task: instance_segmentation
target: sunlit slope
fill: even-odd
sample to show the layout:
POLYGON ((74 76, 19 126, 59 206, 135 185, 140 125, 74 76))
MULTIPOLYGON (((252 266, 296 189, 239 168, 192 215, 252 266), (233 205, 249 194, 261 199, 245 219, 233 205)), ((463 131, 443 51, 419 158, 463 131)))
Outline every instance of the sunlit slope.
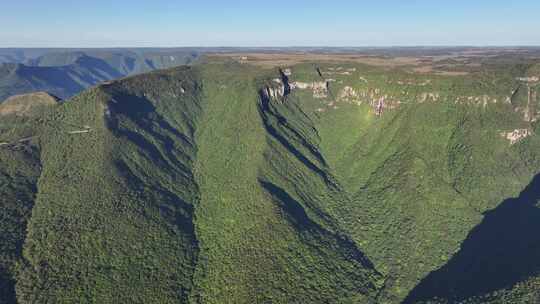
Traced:
MULTIPOLYGON (((335 217, 365 251, 386 279, 378 300, 393 303, 400 302, 424 276, 447 263, 458 250, 472 229, 484 220, 483 213, 501 205, 505 199, 516 196, 527 186, 539 169, 537 127, 537 83, 524 79, 537 67, 495 66, 484 72, 461 76, 413 75, 398 70, 390 72, 364 66, 346 65, 294 66, 288 80, 292 87, 297 87, 287 100, 296 102, 310 117, 318 154, 322 156, 322 165, 334 179, 342 198, 326 200, 327 207, 334 211, 335 217), (304 87, 321 81, 328 83, 322 95, 318 88, 304 87), (377 102, 384 97, 384 110, 377 116, 377 102)), ((469 282, 469 288, 476 291, 477 295, 504 287, 512 290, 512 285, 536 274, 538 270, 530 255, 523 255, 531 269, 506 281, 507 286, 491 285, 483 290, 480 283, 469 282)), ((477 279, 487 276, 509 276, 502 272, 477 273, 477 279)), ((537 237, 525 240, 529 247, 540 242, 537 237)), ((496 265, 503 261, 495 259, 490 263, 496 265)), ((460 294, 457 298, 466 298, 468 294, 460 294)), ((515 217, 509 221, 519 221, 519 217, 515 217)))
POLYGON ((221 303, 225 302, 246 303, 273 301, 278 303, 305 302, 364 302, 375 296, 378 273, 357 246, 334 228, 326 224, 299 203, 290 207, 289 200, 262 180, 270 139, 261 112, 260 83, 261 71, 241 66, 208 65, 203 67, 177 69, 131 78, 89 90, 61 105, 59 109, 46 115, 38 123, 41 130, 39 134, 41 169, 34 206, 25 242, 22 268, 15 278, 18 302, 106 302, 221 303))
MULTIPOLYGON (((195 280, 199 288, 192 298, 207 303, 260 303, 269 302, 284 303, 331 302, 354 303, 367 301, 375 293, 374 280, 378 275, 370 263, 364 260, 360 251, 308 216, 303 206, 282 196, 280 192, 267 187, 263 180, 272 138, 265 126, 265 117, 260 114, 263 101, 259 95, 261 71, 235 65, 211 65, 205 68, 203 86, 207 103, 197 136, 198 153, 195 174, 201 194, 201 200, 195 212, 197 232, 201 247, 195 280)), ((287 163, 281 163, 282 168, 286 168, 287 163)))
POLYGON ((197 73, 186 68, 160 74, 153 74, 90 90, 65 103, 49 120, 46 134, 41 137, 43 167, 38 186, 39 191, 28 230, 24 253, 27 265, 19 275, 17 282, 17 296, 20 303, 33 302, 184 302, 192 288, 192 277, 198 252, 192 217, 198 194, 191 171, 195 150, 193 134, 200 108, 200 86, 197 73))
POLYGON ((108 303, 449 303, 457 302, 535 303, 539 269, 535 257, 540 239, 534 233, 538 220, 535 176, 540 168, 538 128, 536 65, 498 65, 465 75, 421 74, 354 64, 303 64, 271 70, 233 62, 209 63, 150 73, 98 86, 30 118, 16 117, 2 125, 1 168, 5 210, 10 210, 1 228, 12 233, 2 252, 0 283, 8 287, 1 300, 11 303, 59 302, 108 303))

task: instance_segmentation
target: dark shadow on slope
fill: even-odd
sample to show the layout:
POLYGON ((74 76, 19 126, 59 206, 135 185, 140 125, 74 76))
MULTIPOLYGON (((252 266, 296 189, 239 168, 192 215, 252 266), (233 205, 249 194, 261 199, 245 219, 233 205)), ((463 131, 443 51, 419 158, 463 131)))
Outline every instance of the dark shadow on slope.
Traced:
POLYGON ((136 63, 136 59, 131 57, 127 57, 124 59, 124 63, 123 66, 125 66, 124 74, 130 74, 135 68, 136 63))
MULTIPOLYGON (((145 214, 140 214, 147 220, 153 222, 158 226, 163 226, 161 219, 165 220, 168 224, 169 228, 176 236, 181 238, 183 247, 177 254, 187 259, 190 267, 184 267, 182 270, 190 282, 192 286, 186 286, 178 283, 178 294, 181 301, 187 303, 188 297, 193 287, 193 279, 195 266, 199 258, 199 243, 195 233, 194 216, 194 202, 188 203, 177 194, 172 192, 149 176, 144 176, 145 180, 137 176, 137 173, 133 170, 122 160, 114 162, 117 170, 124 179, 129 187, 136 192, 140 200, 151 206, 154 210, 159 210, 160 220, 151 215, 145 214)), ((194 180, 193 187, 196 187, 194 180)))
POLYGON ((17 303, 16 299, 15 288, 16 283, 11 274, 9 274, 7 270, 0 268, 0 303, 5 304, 13 304, 17 303))
POLYGON ((460 251, 444 266, 428 275, 408 296, 404 303, 416 303, 437 298, 455 302, 471 297, 484 295, 501 289, 508 288, 523 280, 540 273, 540 208, 535 206, 540 198, 540 173, 532 181, 517 198, 507 199, 500 206, 493 210, 485 213, 485 217, 481 224, 474 228, 463 243, 460 251))
POLYGON ((17 303, 15 289, 17 272, 15 270, 15 264, 23 262, 23 248, 27 233, 26 229, 31 216, 37 190, 37 181, 40 169, 40 156, 37 148, 33 147, 18 151, 11 150, 0 156, 0 165, 4 165, 4 161, 10 162, 21 169, 11 173, 4 172, 0 169, 0 304, 6 304, 17 303), (34 168, 32 173, 25 171, 30 168, 34 168))
POLYGON ((266 191, 274 197, 279 204, 280 208, 284 211, 290 216, 289 221, 294 225, 296 229, 300 231, 304 231, 316 228, 320 229, 314 222, 310 220, 303 207, 287 193, 282 189, 275 185, 269 182, 264 181, 260 181, 260 183, 266 191))
POLYGON ((117 70, 110 66, 108 63, 101 59, 88 56, 82 56, 72 65, 70 67, 77 71, 79 70, 84 72, 83 80, 88 83, 96 83, 105 79, 114 79, 126 76, 117 70))
MULTIPOLYGON (((334 181, 330 178, 326 172, 320 168, 305 156, 278 131, 275 126, 271 122, 274 118, 279 124, 284 125, 287 120, 273 110, 270 105, 271 101, 261 90, 259 95, 260 99, 259 107, 259 111, 265 127, 268 133, 280 143, 300 161, 310 169, 315 172, 329 185, 335 185, 334 181)), ((324 165, 324 160, 320 154, 316 152, 314 148, 304 141, 302 141, 302 145, 312 152, 314 157, 318 159, 324 165)), ((302 137, 296 132, 285 126, 287 128, 300 139, 302 137)))
MULTIPOLYGON (((285 118, 276 112, 274 112, 278 115, 274 115, 281 121, 279 122, 283 124, 283 127, 294 135, 297 140, 299 140, 302 146, 310 151, 310 152, 317 160, 322 166, 327 167, 327 164, 325 159, 317 147, 313 144, 307 141, 301 133, 295 128, 290 126, 285 118)), ((294 112, 300 115, 306 119, 310 120, 309 116, 305 113, 301 106, 296 103, 287 103, 286 107, 289 107, 289 110, 294 112)), ((318 133, 313 126, 309 126, 309 128, 313 129, 318 137, 318 133)), ((301 121, 303 119, 297 119, 301 121)))
MULTIPOLYGON (((129 188, 135 192, 140 199, 140 203, 150 206, 154 210, 159 210, 159 219, 151 214, 140 214, 150 221, 160 220, 155 225, 162 225, 161 220, 165 220, 170 225, 166 225, 178 236, 182 238, 185 248, 178 252, 179 256, 184 255, 189 261, 189 267, 182 269, 192 282, 194 267, 197 263, 199 246, 195 233, 193 204, 198 192, 191 166, 194 156, 195 146, 192 140, 177 129, 164 117, 157 112, 155 104, 147 98, 127 93, 120 87, 109 88, 112 98, 108 105, 110 112, 108 122, 108 126, 115 135, 125 139, 136 147, 136 153, 144 156, 148 165, 156 169, 155 173, 142 169, 137 162, 133 162, 130 157, 125 158, 121 155, 115 162, 115 167, 129 188), (195 198, 180 192, 184 186, 187 193, 193 194, 195 198), (170 184, 171 180, 174 186, 170 184)), ((192 287, 179 286, 182 301, 186 301, 192 287)))
MULTIPOLYGON (((110 113, 107 121, 109 127, 113 133, 128 140, 136 146, 139 153, 145 156, 148 162, 167 175, 179 185, 192 185, 196 187, 190 164, 193 160, 195 148, 193 141, 173 126, 157 112, 154 104, 146 98, 124 92, 121 88, 112 88, 108 89, 113 97, 108 104, 110 113)), ((193 207, 150 176, 146 176, 144 172, 137 174, 137 168, 130 168, 124 161, 118 160, 115 165, 131 187, 142 193, 146 192, 149 188, 154 190, 150 192, 160 196, 160 209, 165 217, 174 222, 183 230, 192 234, 194 230, 191 221, 193 214, 193 207)))
POLYGON ((183 145, 193 150, 194 146, 191 140, 174 128, 162 117, 155 111, 155 107, 149 100, 135 95, 116 93, 113 98, 118 102, 110 102, 109 107, 111 111, 111 118, 108 122, 111 129, 120 136, 125 137, 138 146, 141 152, 157 166, 163 170, 171 170, 174 166, 182 168, 182 173, 185 174, 190 171, 180 159, 188 159, 191 157, 185 154, 183 150, 175 149, 175 139, 183 145), (120 122, 124 119, 129 119, 132 123, 136 124, 139 130, 143 130, 148 135, 157 142, 150 142, 148 138, 142 133, 124 127, 120 122))
POLYGON ((66 99, 79 92, 85 89, 85 86, 71 77, 69 73, 70 69, 65 67, 30 67, 22 65, 17 71, 17 75, 31 84, 32 90, 37 91, 41 90, 50 92, 64 99, 66 99))
MULTIPOLYGON (((145 201, 152 203, 159 209, 162 217, 172 224, 179 228, 183 232, 192 237, 192 246, 197 247, 197 241, 195 238, 195 229, 193 224, 194 206, 175 194, 166 189, 151 179, 144 181, 135 174, 123 160, 116 160, 115 166, 130 188, 146 198, 145 201)), ((195 188, 195 183, 193 180, 193 185, 195 188)))
MULTIPOLYGON (((284 190, 271 182, 259 180, 261 185, 273 199, 276 204, 282 211, 286 218, 299 233, 306 245, 311 247, 312 250, 325 258, 325 262, 329 268, 333 268, 334 274, 338 275, 337 271, 345 273, 345 279, 357 282, 359 288, 364 292, 376 289, 374 282, 365 276, 365 271, 369 271, 375 276, 379 275, 374 266, 371 262, 349 237, 345 235, 332 232, 322 227, 310 219, 306 212, 300 203, 293 198, 284 190), (334 263, 339 264, 340 261, 334 259, 351 262, 351 268, 344 269, 340 267, 330 266, 334 263)), ((346 284, 343 280, 341 283, 346 284)))
POLYGON ((8 66, 5 68, 0 68, 0 73, 3 81, 11 81, 12 83, 9 88, 9 95, 27 93, 37 91, 48 91, 64 99, 66 99, 80 92, 86 88, 104 81, 119 78, 125 75, 116 70, 104 61, 100 59, 87 56, 82 56, 72 64, 65 66, 28 66, 20 64, 15 66, 8 66), (6 69, 9 73, 5 75, 6 71, 1 71, 6 69))
POLYGON ((148 67, 150 67, 150 69, 155 70, 156 68, 153 62, 154 61, 152 61, 149 59, 145 59, 145 62, 148 67))

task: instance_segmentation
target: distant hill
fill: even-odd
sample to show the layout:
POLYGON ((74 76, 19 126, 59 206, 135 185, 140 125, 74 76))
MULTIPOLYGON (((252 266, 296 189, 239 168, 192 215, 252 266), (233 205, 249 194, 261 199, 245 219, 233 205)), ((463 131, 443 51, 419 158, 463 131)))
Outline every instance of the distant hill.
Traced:
POLYGON ((26 62, 31 59, 34 59, 45 54, 52 52, 58 52, 58 49, 36 48, 0 48, 0 63, 22 63, 26 62))
POLYGON ((108 50, 90 50, 88 51, 74 51, 49 53, 27 62, 27 65, 45 67, 64 66, 76 63, 82 57, 90 57, 98 59, 102 61, 120 73, 127 75, 131 75, 139 73, 191 63, 198 58, 200 52, 193 50, 180 51, 146 50, 124 50, 120 51, 108 50))
POLYGON ((12 60, 12 62, 0 64, 0 102, 12 95, 41 91, 47 91, 63 99, 68 98, 80 92, 84 89, 102 82, 140 73, 192 63, 198 58, 199 53, 192 50, 168 51, 148 49, 150 50, 105 50, 49 52, 35 58, 27 58, 28 54, 21 51, 3 55, 5 60, 12 60))
POLYGON ((46 92, 38 92, 34 93, 31 93, 20 95, 11 96, 3 102, 0 106, 0 116, 15 115, 22 116, 26 116, 33 115, 39 108, 52 106, 56 105, 60 102, 59 98, 50 94, 46 92))
POLYGON ((41 67, 29 66, 21 64, 4 64, 0 66, 0 100, 3 100, 12 95, 22 94, 39 91, 47 91, 63 99, 68 98, 86 88, 107 80, 118 78, 124 76, 100 60, 89 57, 86 57, 73 64, 67 66, 55 67, 41 67))
MULTIPOLYGON (((65 62, 65 59, 60 59, 65 56, 72 56, 69 54, 84 53, 96 57, 102 57, 112 53, 125 55, 130 54, 138 54, 144 58, 147 54, 155 54, 170 55, 189 54, 193 53, 198 54, 210 51, 219 51, 220 48, 89 48, 0 48, 0 63, 19 63, 32 64, 32 61, 39 60, 40 57, 48 57, 50 56, 60 58, 58 63, 65 62)), ((53 64, 56 65, 64 65, 62 64, 53 64)))

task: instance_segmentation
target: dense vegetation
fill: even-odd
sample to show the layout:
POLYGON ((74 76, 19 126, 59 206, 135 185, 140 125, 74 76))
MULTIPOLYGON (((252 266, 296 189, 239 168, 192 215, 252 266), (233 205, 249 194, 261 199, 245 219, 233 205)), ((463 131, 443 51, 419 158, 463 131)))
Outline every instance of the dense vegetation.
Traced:
MULTIPOLYGON (((389 72, 363 67, 352 75, 336 77, 336 84, 330 87, 337 93, 347 84, 359 91, 383 87, 379 95, 397 96, 402 102, 397 109, 389 109, 380 117, 375 116, 373 107, 365 104, 359 105, 336 102, 337 108, 329 107, 322 101, 310 98, 310 92, 302 92, 302 108, 323 108, 325 112, 317 112, 313 117, 314 125, 320 137, 320 151, 326 158, 329 169, 338 181, 340 191, 349 196, 346 203, 333 199, 335 213, 381 272, 386 275, 385 287, 379 296, 381 302, 398 302, 430 271, 452 262, 451 257, 460 250, 460 244, 477 224, 481 226, 489 219, 482 214, 500 205, 505 199, 519 194, 538 171, 540 163, 536 152, 540 143, 535 136, 512 146, 498 134, 502 131, 528 127, 535 131, 537 122, 525 122, 520 110, 528 101, 523 86, 515 78, 525 75, 537 66, 508 67, 492 66, 490 70, 464 77, 412 76, 398 71, 389 72), (518 87, 511 102, 485 105, 472 103, 455 104, 457 96, 480 96, 487 94, 501 101, 518 87), (424 92, 438 92, 438 100, 429 100, 419 103, 424 92), (423 85, 398 84, 398 79, 423 85), (356 81, 361 76, 368 81, 356 81), (425 85, 427 77, 432 81, 425 85)), ((529 269, 513 279, 501 268, 490 274, 480 272, 466 284, 478 294, 468 294, 458 290, 459 299, 501 289, 509 289, 521 279, 536 275, 534 253, 523 250, 517 254, 529 269), (480 288, 484 276, 504 277, 507 284, 491 285, 485 291, 480 288)), ((313 81, 312 66, 301 66, 296 69, 299 80, 313 81)), ((438 277, 433 284, 444 284, 439 280, 464 280, 467 274, 457 271, 446 277, 438 277)), ((521 230, 517 235, 524 234, 527 246, 538 246, 540 240, 521 230)), ((495 260, 491 264, 508 263, 514 266, 514 262, 495 260)), ((527 297, 533 297, 534 288, 529 288, 527 297)), ((486 233, 498 234, 496 229, 488 229, 486 233)), ((448 301, 453 302, 456 295, 450 294, 448 301)), ((513 232, 508 232, 508 238, 515 237, 513 232)), ((434 294, 440 298, 449 294, 434 294)), ((468 255, 482 254, 481 250, 468 255)), ((515 247, 511 242, 506 245, 510 248, 515 247)), ((420 300, 410 296, 411 302, 420 300)), ((519 216, 510 221, 520 221, 519 216)), ((510 204, 511 208, 521 208, 510 204)))
POLYGON ((0 274, 1 300, 7 303, 366 303, 536 303, 539 299, 538 228, 538 176, 540 166, 536 95, 539 84, 518 79, 538 74, 539 65, 495 62, 465 75, 415 74, 402 69, 385 69, 356 64, 301 64, 291 67, 292 75, 225 60, 140 75, 92 88, 57 106, 42 109, 28 116, 9 116, 0 123, 0 142, 15 143, 0 146, 1 220, 0 274), (294 84, 327 81, 324 94, 294 84), (527 136, 511 143, 504 135, 516 129, 527 130, 527 136), (377 116, 376 103, 385 96, 385 110, 377 116))

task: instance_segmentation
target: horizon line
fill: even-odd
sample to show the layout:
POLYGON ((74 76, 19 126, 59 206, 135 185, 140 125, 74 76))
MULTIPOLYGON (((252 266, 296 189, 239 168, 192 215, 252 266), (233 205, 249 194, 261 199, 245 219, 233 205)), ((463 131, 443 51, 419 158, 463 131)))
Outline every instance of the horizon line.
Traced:
POLYGON ((157 49, 155 48, 164 49, 217 49, 295 49, 319 48, 342 49, 359 49, 363 48, 366 49, 401 48, 540 48, 540 44, 524 45, 514 45, 510 44, 506 45, 502 44, 471 45, 467 44, 443 45, 424 45, 420 44, 418 45, 376 45, 354 46, 333 46, 317 45, 297 46, 293 45, 287 46, 210 46, 0 46, 0 49, 157 49))

